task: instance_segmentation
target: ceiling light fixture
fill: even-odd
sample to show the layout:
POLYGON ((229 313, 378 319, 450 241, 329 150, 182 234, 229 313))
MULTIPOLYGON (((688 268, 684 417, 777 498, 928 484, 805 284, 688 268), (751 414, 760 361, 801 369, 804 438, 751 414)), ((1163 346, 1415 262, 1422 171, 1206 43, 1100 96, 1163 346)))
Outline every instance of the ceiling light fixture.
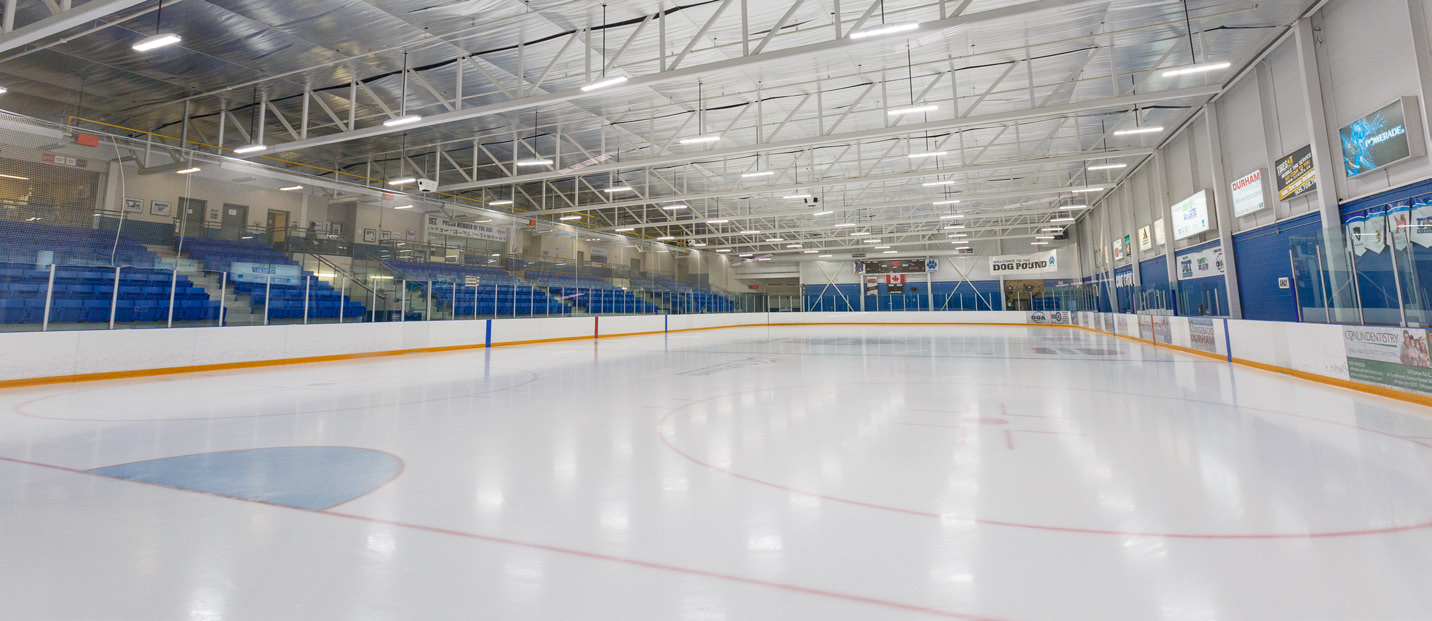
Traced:
POLYGON ((952 180, 941 180, 943 181, 926 182, 921 185, 924 187, 932 187, 954 185, 956 182, 952 180))
POLYGON ((520 160, 516 162, 516 166, 522 167, 525 166, 549 166, 554 164, 554 161, 550 159, 530 159, 526 160, 520 160))
POLYGON ((1133 135, 1155 133, 1164 131, 1163 126, 1149 126, 1147 127, 1139 127, 1115 131, 1113 135, 1120 136, 1133 135))
POLYGON ((946 205, 959 204, 961 201, 957 199, 951 200, 937 201, 930 203, 933 205, 946 205))
POLYGON ((299 185, 291 186, 283 187, 279 188, 279 191, 294 191, 303 189, 303 186, 299 185))
POLYGON ((667 241, 677 239, 673 236, 668 235, 665 235, 655 238, 659 241, 667 241))
POLYGON ((661 206, 661 209, 666 210, 679 210, 686 209, 690 206, 678 203, 669 205, 661 206))
POLYGON ((1102 170, 1110 170, 1127 168, 1128 164, 1124 163, 1107 163, 1098 165, 1090 166, 1086 169, 1093 171, 1102 170))
POLYGON ((847 38, 854 39, 861 39, 917 30, 921 25, 917 22, 896 22, 887 24, 881 24, 864 28, 849 34, 847 38))
POLYGON ((775 171, 761 171, 757 172, 745 173, 741 174, 741 178, 750 178, 770 176, 775 175, 775 171))
POLYGON ((819 258, 829 258, 833 256, 834 255, 826 254, 822 254, 817 257, 819 258))
POLYGON ((884 253, 882 254, 893 254, 899 252, 895 250, 886 250, 882 252, 884 253))
POLYGON ((745 235, 750 235, 759 234, 762 232, 758 230, 743 230, 738 233, 745 235))
POLYGON ((419 115, 403 115, 384 121, 383 125, 387 127, 397 127, 407 125, 418 122, 423 118, 419 115))
POLYGON ((623 185, 619 185, 606 188, 602 191, 609 193, 614 193, 621 192, 632 191, 632 187, 623 185))
MULTIPOLYGON (((513 205, 515 201, 508 199, 498 200, 492 201, 487 204, 495 206, 500 206, 513 205)), ((393 181, 389 184, 394 183, 393 181)))
POLYGON ((943 156, 949 153, 946 151, 937 151, 933 152, 928 152, 907 154, 907 158, 912 159, 918 159, 923 158, 943 156))
POLYGON ((182 39, 179 35, 171 33, 163 33, 147 37, 133 44, 132 49, 141 52, 148 51, 180 42, 182 39))
POLYGON ((942 216, 941 214, 940 219, 956 219, 964 217, 964 214, 947 214, 942 216))
POLYGON ((853 227, 857 224, 848 222, 838 223, 832 226, 838 228, 853 227))
POLYGON ((722 224, 730 222, 726 219, 716 219, 712 220, 708 220, 707 223, 710 224, 722 224))
POLYGON ((821 212, 816 212, 811 215, 818 217, 819 216, 829 215, 835 213, 832 211, 819 211, 821 212))
POLYGON ((1044 245, 1048 245, 1049 242, 1045 241, 1034 241, 1036 242, 1031 242, 1031 245, 1041 246, 1044 245))
POLYGON ((811 198, 813 195, 806 193, 796 194, 783 196, 784 199, 791 200, 804 199, 811 198))
POLYGON ((19 180, 29 180, 28 177, 6 174, 0 174, 0 178, 5 178, 19 180))
POLYGON ((389 185, 402 185, 415 183, 417 181, 416 177, 400 177, 402 178, 393 179, 388 181, 389 185))
POLYGON ((716 252, 721 253, 728 253, 732 251, 730 249, 720 248, 722 249, 717 249, 716 252))
POLYGON ((820 252, 817 250, 805 250, 804 249, 803 254, 814 254, 820 252))
POLYGON ((715 142, 722 138, 718 135, 703 135, 699 136, 686 138, 680 140, 680 144, 695 144, 715 142))
POLYGON ((615 232, 630 232, 635 230, 634 227, 625 227, 623 228, 619 228, 615 229, 615 232))
POLYGON ((965 229, 967 226, 960 224, 954 224, 952 225, 948 225, 944 227, 943 226, 944 230, 956 230, 965 229))
POLYGON ((608 78, 603 78, 596 81, 580 87, 580 91, 588 92, 620 84, 625 82, 629 79, 625 76, 616 76, 608 78))
POLYGON ((889 116, 897 116, 916 113, 932 111, 938 109, 938 105, 928 104, 926 105, 918 105, 899 108, 893 108, 887 111, 889 116))
POLYGON ((243 154, 259 152, 267 150, 268 146, 261 144, 252 144, 234 149, 234 153, 239 154, 243 154))
POLYGON ((404 210, 413 208, 413 205, 409 204, 404 204, 406 205, 395 206, 394 209, 397 210, 404 210))
POLYGON ((1087 209, 1089 205, 1083 204, 1072 204, 1068 205, 1063 205, 1058 208, 1061 210, 1074 210, 1087 209))
POLYGON ((766 241, 769 242, 773 242, 771 243, 785 241, 785 239, 780 237, 775 237, 771 238, 767 238, 766 241))
POLYGON ((560 216, 559 219, 564 221, 577 220, 581 219, 581 215, 567 215, 565 216, 560 216))
POLYGON ((1202 73, 1227 69, 1231 67, 1231 62, 1214 62, 1202 63, 1174 69, 1167 70, 1162 73, 1162 77, 1173 77, 1192 74, 1202 73))
POLYGON ((1077 219, 1070 217, 1060 217, 1056 218, 1052 218, 1050 222, 1075 222, 1077 219))
POLYGON ((1100 192, 1106 189, 1102 187, 1087 187, 1085 188, 1078 188, 1069 190, 1072 193, 1091 193, 1100 192))
POLYGON ((192 167, 176 171, 176 174, 184 175, 189 174, 200 172, 201 169, 198 167, 192 167))

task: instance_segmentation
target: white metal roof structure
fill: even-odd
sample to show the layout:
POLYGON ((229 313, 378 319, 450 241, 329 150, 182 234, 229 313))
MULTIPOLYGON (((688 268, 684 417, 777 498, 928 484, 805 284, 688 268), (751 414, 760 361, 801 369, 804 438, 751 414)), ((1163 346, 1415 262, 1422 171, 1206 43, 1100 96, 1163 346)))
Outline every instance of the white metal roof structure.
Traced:
POLYGON ((1314 4, 1313 0, 780 0, 600 1, 590 0, 318 0, 278 3, 264 0, 104 0, 19 2, 0 38, 0 79, 9 90, 4 108, 49 118, 73 115, 152 132, 176 134, 227 150, 260 143, 267 148, 241 154, 273 165, 294 162, 391 179, 404 174, 435 179, 442 190, 541 220, 579 214, 582 226, 743 253, 760 252, 783 258, 862 251, 870 238, 898 251, 926 252, 972 241, 1003 239, 1018 247, 1066 222, 1146 156, 1314 4), (133 45, 160 32, 179 35, 178 43, 139 53, 133 45))

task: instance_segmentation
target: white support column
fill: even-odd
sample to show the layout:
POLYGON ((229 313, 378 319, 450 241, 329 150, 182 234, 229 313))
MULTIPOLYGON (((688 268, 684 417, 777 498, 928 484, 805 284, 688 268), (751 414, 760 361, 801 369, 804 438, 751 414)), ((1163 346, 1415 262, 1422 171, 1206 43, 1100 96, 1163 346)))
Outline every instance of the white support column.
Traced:
POLYGON ((1356 321, 1348 261, 1346 256, 1337 188, 1336 158, 1322 95, 1323 91, 1316 55, 1312 17, 1298 19, 1295 30, 1295 38, 1306 120, 1311 134, 1311 151, 1317 183, 1315 194, 1324 232, 1323 253, 1331 290, 1330 311, 1335 317, 1334 321, 1348 323, 1356 321))
POLYGON ((1230 311, 1229 318, 1241 319, 1241 296, 1237 275, 1237 268, 1232 236, 1235 221, 1232 209, 1231 189, 1225 167, 1219 127, 1220 123, 1217 101, 1205 105, 1205 126, 1207 134, 1206 143, 1214 187, 1214 209, 1217 221, 1219 237, 1224 259, 1226 286, 1230 311))
POLYGON ((1429 41, 1429 35, 1425 28, 1428 23, 1426 0, 1407 0, 1408 15, 1411 25, 1414 58, 1418 73, 1420 102, 1424 140, 1424 145, 1428 148, 1427 152, 1432 154, 1432 133, 1425 129, 1431 127, 1432 115, 1428 111, 1432 101, 1432 41, 1429 41))
POLYGON ((1157 151, 1152 157, 1154 166, 1153 173, 1154 182, 1153 189, 1155 200, 1153 204, 1155 215, 1160 216, 1154 220, 1162 219, 1165 242, 1165 250, 1166 268, 1169 281, 1170 295, 1174 297, 1174 308, 1178 308, 1176 302, 1178 286, 1176 259, 1176 242, 1173 231, 1172 222, 1168 209, 1171 203, 1168 193, 1163 159, 1157 151))

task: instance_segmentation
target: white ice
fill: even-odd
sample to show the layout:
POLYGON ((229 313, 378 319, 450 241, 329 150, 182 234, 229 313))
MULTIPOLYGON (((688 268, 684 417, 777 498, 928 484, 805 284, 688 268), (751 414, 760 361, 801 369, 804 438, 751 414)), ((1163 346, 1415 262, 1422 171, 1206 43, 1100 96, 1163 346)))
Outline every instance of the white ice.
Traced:
POLYGON ((842 326, 743 328, 0 391, 0 619, 212 620, 343 619, 859 620, 957 618, 1025 620, 1432 619, 1432 418, 1424 408, 1076 330, 1047 328, 842 326), (279 446, 342 446, 382 450, 404 460, 403 473, 371 493, 324 511, 304 510, 88 474, 84 470, 178 455, 279 446))

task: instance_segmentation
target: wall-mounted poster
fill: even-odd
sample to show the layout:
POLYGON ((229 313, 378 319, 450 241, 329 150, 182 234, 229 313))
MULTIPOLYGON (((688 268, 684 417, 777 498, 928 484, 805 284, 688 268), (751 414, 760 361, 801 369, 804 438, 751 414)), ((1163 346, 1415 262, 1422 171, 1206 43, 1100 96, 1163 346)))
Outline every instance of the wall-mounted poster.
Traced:
POLYGON ((1422 142, 1418 116, 1414 114, 1409 116, 1404 112, 1408 109, 1417 110, 1415 97, 1404 97, 1341 128, 1339 132, 1346 175, 1350 178, 1420 155, 1422 142))
POLYGON ((1265 208, 1263 185, 1263 171, 1259 169, 1231 183, 1231 191, 1234 215, 1238 217, 1249 215, 1265 208))
POLYGON ((152 200, 150 210, 151 214, 159 216, 172 216, 172 204, 166 201, 152 200))
POLYGON ((417 238, 416 231, 412 230, 413 229, 409 229, 405 231, 405 241, 416 241, 417 238))
POLYGON ((1219 245, 1211 248, 1196 252, 1190 252, 1177 255, 1177 276, 1179 280, 1183 280, 1216 276, 1222 276, 1226 274, 1222 249, 1219 245))
POLYGON ((123 211, 131 213, 143 213, 143 199, 131 197, 125 197, 123 203, 123 211))
POLYGON ((1317 189, 1315 173, 1310 144, 1280 159, 1275 166, 1276 187, 1280 201, 1286 201, 1317 189))
POLYGON ((1132 235, 1125 235, 1123 238, 1124 252, 1125 256, 1133 257, 1132 248, 1132 235))
POLYGON ((1154 222, 1154 233, 1156 245, 1161 246, 1165 245, 1166 241, 1166 235, 1164 225, 1164 219, 1160 218, 1154 222))
POLYGON ((1193 195, 1173 205, 1171 210, 1174 235, 1176 240, 1181 240, 1209 230, 1211 226, 1208 210, 1209 194, 1208 190, 1201 190, 1193 195))
POLYGON ((1150 227, 1145 225, 1138 230, 1139 248, 1142 251, 1150 250, 1153 246, 1150 227))
POLYGON ((392 238, 392 232, 387 230, 381 230, 380 233, 380 237, 382 241, 390 241, 392 238))
POLYGON ((337 236, 343 234, 343 226, 342 222, 333 221, 329 223, 329 234, 337 236))
POLYGON ((377 240, 377 230, 372 228, 365 228, 363 231, 363 241, 366 243, 375 243, 377 240))
POLYGON ((207 222, 218 222, 221 218, 220 206, 213 206, 206 209, 205 218, 207 222))

